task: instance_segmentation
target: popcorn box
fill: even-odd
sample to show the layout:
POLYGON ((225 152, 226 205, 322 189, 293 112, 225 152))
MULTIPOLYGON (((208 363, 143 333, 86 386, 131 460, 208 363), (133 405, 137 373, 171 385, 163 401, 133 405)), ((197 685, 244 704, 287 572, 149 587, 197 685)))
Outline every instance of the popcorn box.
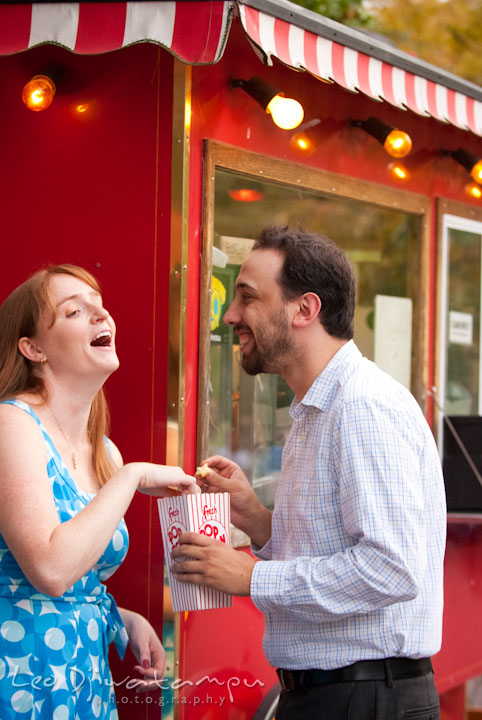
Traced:
POLYGON ((204 493, 202 494, 190 494, 158 499, 158 505, 163 543, 168 570, 168 574, 174 611, 187 611, 231 607, 232 599, 230 595, 202 586, 179 582, 169 569, 171 551, 178 544, 180 536, 185 532, 196 532, 230 545, 230 493, 204 493))

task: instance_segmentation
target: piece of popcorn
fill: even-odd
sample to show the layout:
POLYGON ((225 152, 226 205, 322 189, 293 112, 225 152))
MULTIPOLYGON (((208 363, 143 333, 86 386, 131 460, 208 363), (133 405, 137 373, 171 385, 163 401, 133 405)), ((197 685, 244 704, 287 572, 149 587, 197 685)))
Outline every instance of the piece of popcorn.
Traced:
POLYGON ((210 473, 210 469, 207 463, 205 463, 201 466, 197 467, 196 472, 196 474, 198 474, 205 478, 210 473))

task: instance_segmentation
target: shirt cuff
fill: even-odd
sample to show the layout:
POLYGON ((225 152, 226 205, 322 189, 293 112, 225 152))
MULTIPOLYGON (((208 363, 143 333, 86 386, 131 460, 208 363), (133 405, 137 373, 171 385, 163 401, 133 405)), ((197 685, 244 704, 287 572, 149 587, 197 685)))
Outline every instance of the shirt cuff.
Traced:
POLYGON ((256 607, 262 611, 269 611, 282 603, 284 579, 286 572, 286 561, 260 561, 255 564, 252 573, 250 591, 251 598, 256 607))
POLYGON ((262 560, 270 560, 272 556, 272 541, 270 536, 268 541, 261 547, 258 546, 253 543, 251 545, 251 550, 253 554, 257 559, 262 560))

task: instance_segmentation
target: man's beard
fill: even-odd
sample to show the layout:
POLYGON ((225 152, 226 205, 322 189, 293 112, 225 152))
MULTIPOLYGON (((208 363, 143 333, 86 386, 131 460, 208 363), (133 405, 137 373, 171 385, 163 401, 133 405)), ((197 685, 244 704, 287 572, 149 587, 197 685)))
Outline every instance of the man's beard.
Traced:
POLYGON ((257 330, 257 341, 253 336, 254 347, 248 354, 242 354, 242 367, 248 374, 253 375, 260 373, 281 373, 288 360, 293 358, 294 349, 292 340, 289 335, 289 328, 286 310, 283 308, 272 314, 267 322, 257 330))

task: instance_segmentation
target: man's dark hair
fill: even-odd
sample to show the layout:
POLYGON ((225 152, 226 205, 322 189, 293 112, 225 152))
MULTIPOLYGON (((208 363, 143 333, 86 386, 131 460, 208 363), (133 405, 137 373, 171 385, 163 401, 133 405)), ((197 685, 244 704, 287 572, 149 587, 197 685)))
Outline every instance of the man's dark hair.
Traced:
POLYGON ((290 300, 306 292, 316 293, 321 300, 320 321, 327 333, 336 338, 349 339, 353 338, 353 324, 355 301, 355 278, 353 268, 343 251, 330 239, 326 236, 303 230, 280 226, 268 226, 263 229, 251 250, 264 249, 276 249, 285 256, 278 280, 285 299, 290 300))

